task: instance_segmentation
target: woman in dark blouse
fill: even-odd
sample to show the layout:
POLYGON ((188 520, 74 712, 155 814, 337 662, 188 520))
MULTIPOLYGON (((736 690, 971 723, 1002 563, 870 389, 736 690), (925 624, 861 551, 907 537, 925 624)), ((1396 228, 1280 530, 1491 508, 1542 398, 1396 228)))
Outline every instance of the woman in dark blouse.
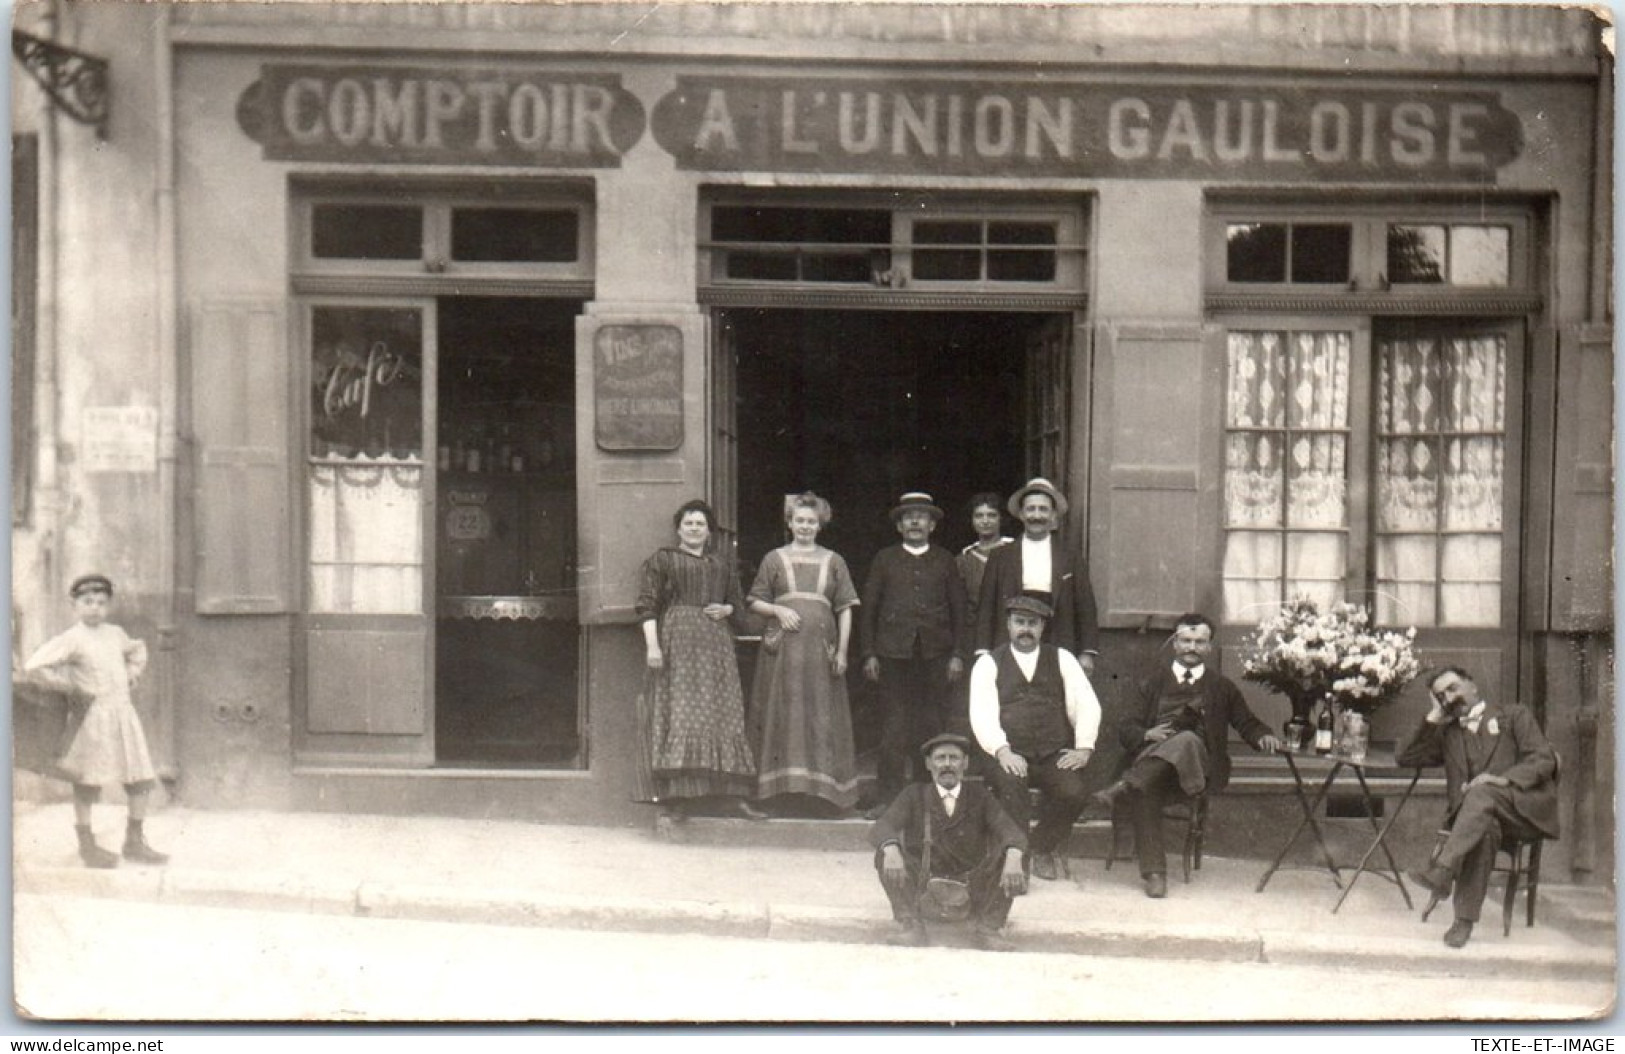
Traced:
POLYGON ((756 789, 756 768, 744 724, 743 697, 729 621, 743 611, 743 599, 732 565, 710 549, 715 515, 703 501, 685 502, 674 517, 678 545, 661 548, 643 564, 636 609, 644 628, 647 674, 638 702, 640 742, 637 800, 661 803, 663 823, 679 822, 706 804, 753 820, 765 817, 746 800, 756 789))

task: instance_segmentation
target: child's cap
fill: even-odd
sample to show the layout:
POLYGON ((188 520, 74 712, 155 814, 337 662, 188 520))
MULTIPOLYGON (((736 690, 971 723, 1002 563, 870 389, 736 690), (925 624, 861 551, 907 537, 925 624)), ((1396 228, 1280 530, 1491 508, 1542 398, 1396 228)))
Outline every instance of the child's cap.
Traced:
POLYGON ((99 592, 111 598, 114 592, 112 583, 106 576, 98 574, 88 574, 75 579, 70 587, 70 598, 76 599, 85 594, 95 592, 99 592))

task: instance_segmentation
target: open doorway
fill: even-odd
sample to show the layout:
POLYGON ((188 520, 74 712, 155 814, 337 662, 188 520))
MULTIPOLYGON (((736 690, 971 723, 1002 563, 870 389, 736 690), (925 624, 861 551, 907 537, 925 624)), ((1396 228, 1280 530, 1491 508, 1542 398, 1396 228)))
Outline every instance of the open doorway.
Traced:
MULTIPOLYGON (((1042 417, 1034 364, 1047 354, 1065 378, 1066 345, 1045 335, 1070 332, 1071 317, 1033 313, 741 309, 727 314, 737 369, 738 419, 737 496, 738 552, 747 589, 763 556, 786 540, 782 517, 783 495, 811 488, 831 501, 835 515, 819 541, 844 556, 861 590, 874 554, 899 540, 887 515, 901 492, 924 489, 947 514, 932 540, 956 553, 974 539, 966 506, 972 495, 986 490, 1006 494, 1036 470, 1035 420, 1042 417)), ((879 741, 878 715, 865 680, 855 671, 848 677, 860 763, 879 741)), ((1064 446, 1064 424, 1056 426, 1064 446)))
POLYGON ((578 618, 575 592, 576 504, 574 437, 574 321, 580 302, 550 299, 458 297, 439 300, 439 370, 435 536, 436 572, 436 762, 440 764, 577 767, 582 764, 578 698, 578 618))

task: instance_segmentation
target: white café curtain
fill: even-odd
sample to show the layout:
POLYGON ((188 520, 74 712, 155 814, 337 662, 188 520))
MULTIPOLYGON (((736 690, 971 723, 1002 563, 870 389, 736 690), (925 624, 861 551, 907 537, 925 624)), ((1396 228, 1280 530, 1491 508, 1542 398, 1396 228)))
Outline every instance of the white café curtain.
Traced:
POLYGON ((308 466, 310 525, 310 611, 323 613, 370 614, 420 614, 423 607, 422 548, 422 462, 416 459, 371 458, 364 454, 348 458, 326 457, 308 466))

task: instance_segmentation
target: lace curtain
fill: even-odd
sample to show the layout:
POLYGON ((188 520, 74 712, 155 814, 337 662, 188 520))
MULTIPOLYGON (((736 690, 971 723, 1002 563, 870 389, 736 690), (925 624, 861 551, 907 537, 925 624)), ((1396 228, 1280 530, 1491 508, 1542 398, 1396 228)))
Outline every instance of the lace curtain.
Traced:
POLYGON ((420 461, 358 455, 348 459, 327 458, 308 465, 310 524, 310 611, 324 613, 369 614, 414 613, 422 612, 422 466, 420 461))
POLYGON ((1347 436, 1352 335, 1345 332, 1236 332, 1229 334, 1226 427, 1224 600, 1226 618, 1242 620, 1256 619, 1290 596, 1307 595, 1325 603, 1340 599, 1347 566, 1347 436))
POLYGON ((1376 614, 1387 624, 1494 626, 1500 621, 1506 396, 1506 344, 1501 335, 1382 341, 1378 347, 1378 449, 1376 453, 1376 614))

